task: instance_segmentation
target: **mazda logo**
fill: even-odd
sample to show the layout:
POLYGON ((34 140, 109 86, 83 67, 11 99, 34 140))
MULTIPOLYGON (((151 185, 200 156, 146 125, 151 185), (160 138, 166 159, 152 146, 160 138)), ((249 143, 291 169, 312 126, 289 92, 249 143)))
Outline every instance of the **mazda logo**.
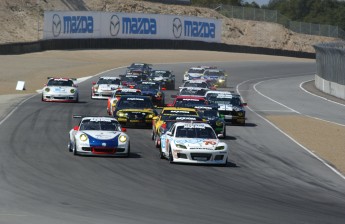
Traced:
POLYGON ((120 30, 120 20, 118 16, 114 15, 113 15, 110 20, 110 32, 111 36, 115 36, 113 37, 117 36, 120 30))
POLYGON ((53 15, 52 28, 53 36, 56 37, 58 37, 60 35, 61 31, 61 20, 59 15, 55 14, 53 15))
POLYGON ((182 33, 182 23, 180 19, 178 18, 174 18, 173 23, 173 34, 175 37, 176 38, 180 38, 182 33))

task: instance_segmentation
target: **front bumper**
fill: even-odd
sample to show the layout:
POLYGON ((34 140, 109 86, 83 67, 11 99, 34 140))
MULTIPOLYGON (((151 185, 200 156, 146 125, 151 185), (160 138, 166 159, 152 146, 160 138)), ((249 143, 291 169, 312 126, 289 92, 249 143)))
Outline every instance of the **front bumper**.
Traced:
POLYGON ((184 163, 205 164, 227 164, 228 152, 227 150, 194 150, 180 149, 176 149, 171 153, 173 154, 174 162, 180 163, 184 163))
POLYGON ((67 94, 43 94, 42 97, 42 101, 53 102, 77 102, 78 100, 78 95, 76 94, 71 94, 73 95, 67 94))

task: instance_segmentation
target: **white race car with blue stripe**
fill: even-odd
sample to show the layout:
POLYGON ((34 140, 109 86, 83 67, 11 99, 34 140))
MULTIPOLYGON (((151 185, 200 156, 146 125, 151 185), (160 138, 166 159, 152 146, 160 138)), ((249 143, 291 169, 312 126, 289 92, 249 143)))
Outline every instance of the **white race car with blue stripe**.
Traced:
MULTIPOLYGON (((125 129, 120 127, 121 126, 115 118, 107 117, 83 117, 80 122, 79 125, 74 127, 69 133, 70 140, 68 146, 69 150, 75 154, 73 155, 85 155, 120 156, 124 156, 128 157, 130 154, 130 140, 128 135, 124 133, 125 129)), ((73 116, 76 118, 80 118, 82 116, 73 116)))
POLYGON ((226 143, 220 141, 211 126, 205 123, 196 123, 176 122, 166 133, 161 136, 161 140, 160 157, 168 159, 172 164, 173 162, 182 163, 214 164, 225 165, 227 164, 228 154, 228 147, 226 143))

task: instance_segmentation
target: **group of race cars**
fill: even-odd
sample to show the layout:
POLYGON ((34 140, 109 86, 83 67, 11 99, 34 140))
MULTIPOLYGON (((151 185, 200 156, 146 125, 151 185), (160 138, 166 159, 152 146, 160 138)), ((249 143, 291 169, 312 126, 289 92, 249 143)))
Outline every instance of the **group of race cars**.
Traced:
MULTIPOLYGON (((227 144, 218 139, 226 137, 226 124, 245 125, 245 105, 238 94, 228 91, 217 90, 218 87, 226 87, 227 76, 223 70, 208 66, 192 67, 183 75, 183 85, 179 87, 178 95, 170 95, 174 99, 172 103, 166 104, 164 91, 168 89, 175 90, 175 76, 170 70, 153 70, 149 64, 143 63, 133 63, 127 70, 125 74, 115 77, 105 76, 99 77, 97 82, 92 83, 91 92, 91 99, 107 99, 107 112, 109 116, 73 116, 80 119, 79 125, 70 130, 68 149, 76 155, 109 155, 130 156, 130 139, 126 133, 126 127, 145 127, 152 128, 151 138, 158 149, 160 158, 165 158, 170 162, 226 165, 229 153, 227 144)), ((48 84, 42 89, 42 101, 78 102, 79 94, 75 80, 70 78, 55 78, 49 77, 48 84)))

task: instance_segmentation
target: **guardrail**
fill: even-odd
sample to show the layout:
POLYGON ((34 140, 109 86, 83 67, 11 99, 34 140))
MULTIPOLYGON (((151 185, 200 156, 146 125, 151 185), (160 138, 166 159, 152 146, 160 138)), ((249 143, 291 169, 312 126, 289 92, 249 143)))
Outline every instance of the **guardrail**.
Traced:
POLYGON ((345 42, 337 42, 333 43, 325 43, 314 45, 316 55, 317 73, 315 77, 315 83, 316 87, 322 91, 340 98, 345 99, 345 42))
POLYGON ((296 51, 283 50, 277 49, 258 47, 224 44, 226 43, 210 43, 201 41, 179 40, 173 40, 127 39, 117 39, 111 38, 109 39, 66 39, 44 40, 35 42, 17 43, 0 45, 0 54, 4 55, 13 54, 20 54, 43 51, 50 50, 88 49, 175 49, 196 50, 219 51, 223 52, 244 53, 258 54, 280 56, 304 58, 315 58, 315 53, 296 51))

